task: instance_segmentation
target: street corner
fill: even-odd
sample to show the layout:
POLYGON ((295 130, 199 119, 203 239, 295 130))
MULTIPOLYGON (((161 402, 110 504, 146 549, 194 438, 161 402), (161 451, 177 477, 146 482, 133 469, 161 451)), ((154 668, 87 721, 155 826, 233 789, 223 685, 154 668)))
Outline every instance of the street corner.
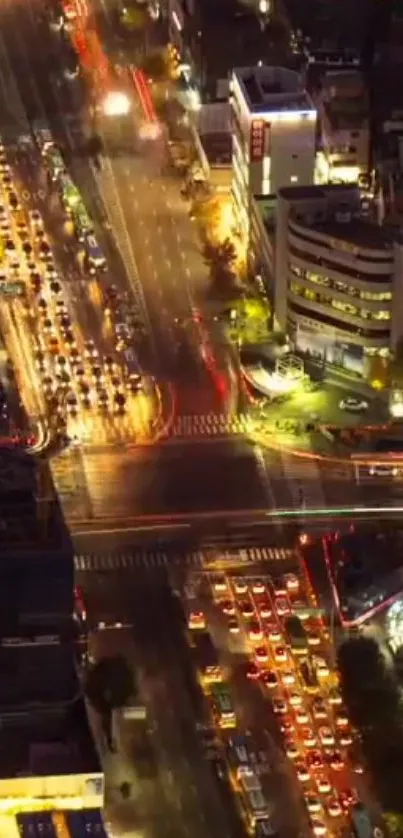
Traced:
POLYGON ((153 403, 153 415, 150 421, 149 426, 150 432, 148 441, 152 443, 161 439, 169 435, 170 429, 175 419, 176 407, 176 394, 173 385, 168 381, 159 381, 154 378, 153 403))

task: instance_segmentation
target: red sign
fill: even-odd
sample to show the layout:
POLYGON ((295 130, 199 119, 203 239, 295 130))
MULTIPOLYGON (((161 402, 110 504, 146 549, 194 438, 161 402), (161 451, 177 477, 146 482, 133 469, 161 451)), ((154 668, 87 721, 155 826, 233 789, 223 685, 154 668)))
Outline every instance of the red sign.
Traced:
POLYGON ((260 120, 254 119, 251 124, 250 147, 250 154, 251 162, 259 162, 263 159, 264 153, 265 129, 265 124, 264 120, 258 119, 260 120))

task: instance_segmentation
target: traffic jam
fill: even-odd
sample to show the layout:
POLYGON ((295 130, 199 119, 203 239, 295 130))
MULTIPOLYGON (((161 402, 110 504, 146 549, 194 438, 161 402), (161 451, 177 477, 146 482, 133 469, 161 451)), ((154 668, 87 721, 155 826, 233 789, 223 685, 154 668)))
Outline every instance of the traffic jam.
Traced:
POLYGON ((263 778, 269 772, 273 752, 262 739, 259 745, 242 721, 243 712, 238 712, 237 684, 233 674, 240 660, 244 661, 245 688, 259 692, 261 698, 268 703, 267 712, 273 718, 279 737, 281 754, 286 763, 307 823, 307 832, 316 836, 339 835, 344 828, 354 832, 354 813, 363 807, 357 788, 363 785, 363 770, 357 755, 359 750, 341 699, 337 674, 333 666, 329 634, 308 581, 294 572, 278 577, 247 578, 243 576, 211 574, 209 595, 187 597, 186 605, 189 636, 200 683, 207 700, 210 715, 237 806, 249 832, 255 836, 276 833, 275 805, 270 795, 270 784, 263 778))
MULTIPOLYGON (((58 259, 40 209, 32 204, 17 171, 13 169, 4 146, 0 145, 0 282, 3 316, 6 306, 12 306, 21 331, 26 335, 24 342, 32 359, 32 388, 43 395, 45 410, 53 417, 59 417, 59 426, 65 429, 71 438, 80 438, 80 430, 91 414, 116 419, 135 411, 137 395, 143 391, 144 385, 134 353, 128 359, 127 354, 134 324, 128 323, 121 294, 113 284, 108 284, 106 260, 96 240, 88 214, 74 185, 65 170, 62 156, 46 131, 38 139, 42 164, 60 199, 61 210, 66 223, 70 225, 74 261, 73 268, 93 292, 91 303, 95 300, 97 312, 93 319, 106 324, 107 340, 100 341, 93 327, 86 334, 80 319, 76 287, 58 259)), ((27 389, 22 382, 21 390, 23 399, 27 389)), ((18 357, 16 366, 22 367, 18 357)), ((33 411, 31 403, 26 409, 33 411)))

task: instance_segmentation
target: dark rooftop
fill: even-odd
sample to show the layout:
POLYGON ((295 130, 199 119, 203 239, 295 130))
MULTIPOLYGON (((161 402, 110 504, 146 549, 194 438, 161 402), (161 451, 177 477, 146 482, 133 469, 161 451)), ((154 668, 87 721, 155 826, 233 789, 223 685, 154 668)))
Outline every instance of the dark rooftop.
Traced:
POLYGON ((33 707, 39 705, 44 709, 45 705, 71 702, 77 695, 80 689, 74 662, 74 650, 72 645, 53 642, 46 642, 42 638, 42 642, 18 641, 4 641, 0 647, 0 714, 6 710, 15 710, 27 706, 33 707))
POLYGON ((62 709, 55 708, 53 712, 18 715, 3 719, 0 728, 0 777, 5 778, 31 776, 49 776, 91 773, 101 771, 98 758, 89 728, 84 700, 80 698, 62 709))
POLYGON ((353 216, 347 220, 338 220, 337 217, 321 222, 317 222, 307 225, 313 230, 338 240, 347 242, 358 248, 364 248, 370 250, 383 250, 385 253, 391 250, 392 238, 385 229, 374 223, 369 220, 357 218, 353 216))
POLYGON ((340 196, 351 194, 352 195, 356 194, 359 195, 357 186, 354 184, 330 184, 325 186, 307 185, 283 187, 279 190, 279 195, 289 201, 295 200, 324 199, 328 196, 340 194, 340 196))

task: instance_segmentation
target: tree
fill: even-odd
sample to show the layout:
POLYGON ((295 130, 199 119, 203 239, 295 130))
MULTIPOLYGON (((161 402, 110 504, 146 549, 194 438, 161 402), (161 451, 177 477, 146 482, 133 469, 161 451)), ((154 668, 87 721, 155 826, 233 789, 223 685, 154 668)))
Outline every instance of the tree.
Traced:
POLYGON ((125 706, 136 691, 134 677, 126 659, 122 656, 117 655, 113 657, 104 657, 89 669, 86 680, 85 689, 87 695, 94 708, 104 715, 109 715, 113 709, 125 706))
POLYGON ((235 273, 236 251, 232 242, 228 238, 222 242, 216 245, 209 241, 205 243, 203 250, 204 259, 210 270, 210 274, 214 284, 223 291, 234 290, 235 278, 235 273))

